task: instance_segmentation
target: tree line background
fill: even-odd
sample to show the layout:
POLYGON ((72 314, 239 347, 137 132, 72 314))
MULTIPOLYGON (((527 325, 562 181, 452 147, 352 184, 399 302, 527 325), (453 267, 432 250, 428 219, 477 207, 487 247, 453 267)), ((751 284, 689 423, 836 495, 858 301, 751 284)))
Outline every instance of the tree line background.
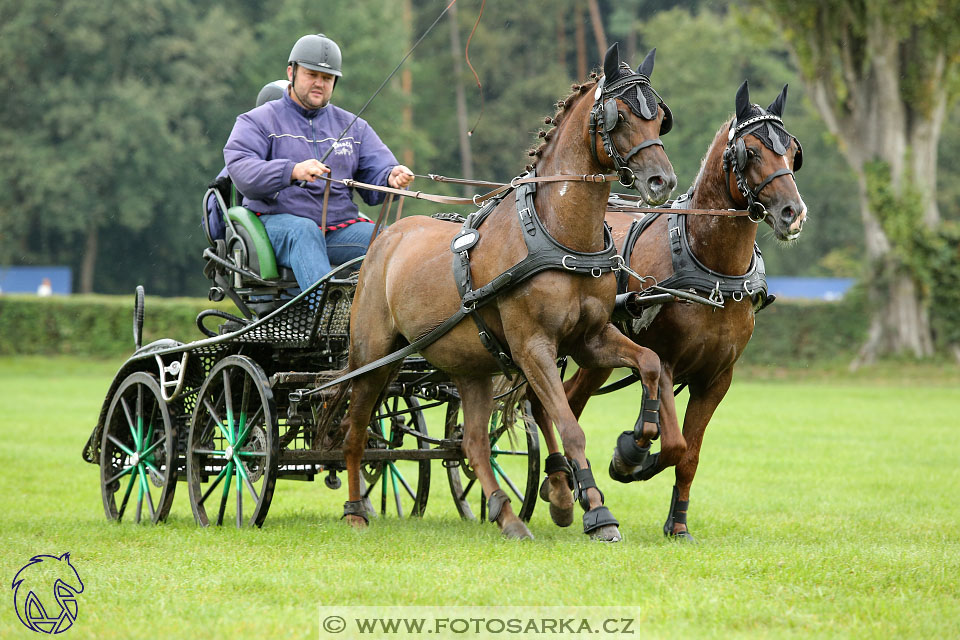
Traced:
MULTIPOLYGON (((622 56, 636 66, 650 48, 658 48, 653 83, 673 111, 677 124, 663 142, 678 175, 678 195, 692 183, 713 133, 733 114, 735 89, 747 78, 752 99, 765 107, 785 83, 791 85, 784 123, 804 143, 804 169, 796 176, 811 217, 798 244, 780 248, 763 225, 759 239, 770 274, 862 277, 880 307, 907 283, 925 326, 927 344, 900 339, 884 306, 872 354, 907 351, 921 356, 960 343, 960 328, 938 309, 960 302, 956 226, 960 216, 960 109, 956 103, 960 54, 957 9, 947 2, 708 1, 599 0, 489 1, 470 41, 469 58, 482 83, 482 97, 463 52, 480 8, 480 0, 459 0, 363 114, 399 159, 417 172, 505 181, 522 171, 544 119, 574 83, 599 66, 607 44, 619 40, 622 56), (876 61, 892 57, 902 83, 887 97, 876 61), (868 150, 866 140, 884 139, 869 128, 903 130, 906 143, 868 150), (878 116, 865 95, 900 103, 900 118, 878 116), (934 164, 909 161, 923 155, 932 137, 934 164), (856 118, 875 118, 859 129, 856 118), (927 137, 910 136, 919 125, 927 137)), ((128 294, 138 283, 158 295, 204 295, 200 256, 206 242, 199 224, 201 195, 223 164, 222 149, 237 114, 250 109, 262 84, 285 77, 286 58, 297 37, 319 31, 339 42, 345 61, 333 102, 356 113, 449 0, 279 1, 225 0, 127 0, 119 5, 88 0, 0 0, 0 265, 65 264, 74 268, 75 291, 128 294)), ((419 179, 415 189, 458 195, 463 189, 419 179)), ((435 212, 434 204, 409 201, 403 214, 435 212)))

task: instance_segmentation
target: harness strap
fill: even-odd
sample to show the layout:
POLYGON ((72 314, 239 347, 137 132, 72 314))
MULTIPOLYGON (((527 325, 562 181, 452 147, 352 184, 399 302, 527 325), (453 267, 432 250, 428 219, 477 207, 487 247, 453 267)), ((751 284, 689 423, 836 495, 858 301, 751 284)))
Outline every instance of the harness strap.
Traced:
POLYGON ((663 142, 658 138, 653 139, 649 139, 635 146, 628 151, 623 158, 623 163, 629 162, 631 157, 640 151, 650 146, 656 145, 663 147, 663 142))
POLYGON ((325 186, 324 190, 323 199, 321 219, 321 231, 323 236, 325 236, 327 229, 327 219, 328 203, 331 187, 331 182, 328 181, 325 186))

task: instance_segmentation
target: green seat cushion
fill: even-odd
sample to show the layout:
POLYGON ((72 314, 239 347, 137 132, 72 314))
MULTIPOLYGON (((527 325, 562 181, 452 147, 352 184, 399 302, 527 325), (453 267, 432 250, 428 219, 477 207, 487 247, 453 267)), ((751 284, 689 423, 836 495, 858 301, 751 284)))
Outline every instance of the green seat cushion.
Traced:
POLYGON ((227 215, 232 222, 246 230, 249 235, 253 245, 250 249, 256 252, 256 258, 259 264, 260 277, 266 280, 275 280, 280 278, 276 262, 275 254, 262 221, 257 217, 255 213, 241 206, 235 206, 227 209, 227 215))

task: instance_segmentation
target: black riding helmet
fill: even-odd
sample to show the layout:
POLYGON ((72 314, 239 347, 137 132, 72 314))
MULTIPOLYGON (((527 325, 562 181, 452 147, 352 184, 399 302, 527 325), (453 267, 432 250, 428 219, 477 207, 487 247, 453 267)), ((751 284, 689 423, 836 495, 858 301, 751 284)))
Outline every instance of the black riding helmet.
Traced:
POLYGON ((294 74, 298 65, 316 71, 320 71, 331 74, 337 79, 342 76, 341 66, 342 60, 340 48, 334 41, 323 34, 310 34, 302 37, 295 43, 288 58, 288 65, 294 65, 294 74))

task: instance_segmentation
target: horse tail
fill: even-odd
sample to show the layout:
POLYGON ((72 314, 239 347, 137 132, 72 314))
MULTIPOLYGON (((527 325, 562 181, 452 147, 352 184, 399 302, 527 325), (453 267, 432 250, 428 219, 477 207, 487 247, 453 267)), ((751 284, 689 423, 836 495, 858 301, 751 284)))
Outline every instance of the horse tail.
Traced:
MULTIPOLYGON (((330 388, 324 398, 318 421, 318 430, 325 429, 314 440, 314 449, 329 449, 339 446, 342 442, 345 432, 342 427, 342 421, 346 413, 350 390, 352 385, 350 381, 345 381, 330 388)), ((328 374, 332 380, 342 376, 349 372, 349 366, 328 374)))

